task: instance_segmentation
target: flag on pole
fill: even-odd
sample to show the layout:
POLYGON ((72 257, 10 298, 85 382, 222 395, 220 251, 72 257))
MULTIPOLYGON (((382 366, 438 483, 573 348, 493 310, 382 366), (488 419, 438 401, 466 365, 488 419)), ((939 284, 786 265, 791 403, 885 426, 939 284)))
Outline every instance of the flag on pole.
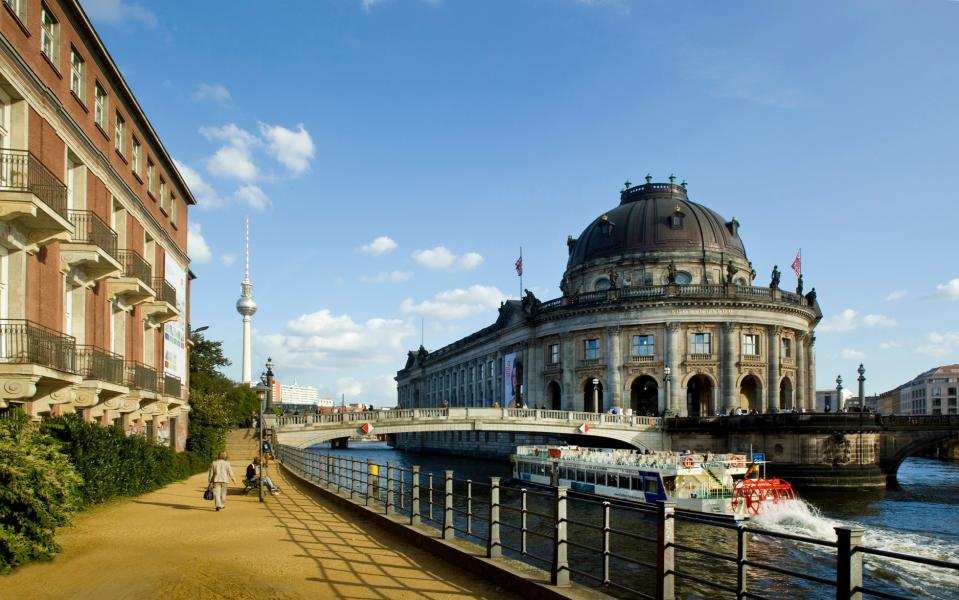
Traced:
POLYGON ((517 273, 517 275, 521 277, 523 273, 523 262, 522 255, 520 255, 520 257, 516 260, 515 264, 515 268, 517 273))
POLYGON ((801 249, 797 254, 795 259, 792 264, 791 267, 794 271, 798 278, 801 274, 801 249))

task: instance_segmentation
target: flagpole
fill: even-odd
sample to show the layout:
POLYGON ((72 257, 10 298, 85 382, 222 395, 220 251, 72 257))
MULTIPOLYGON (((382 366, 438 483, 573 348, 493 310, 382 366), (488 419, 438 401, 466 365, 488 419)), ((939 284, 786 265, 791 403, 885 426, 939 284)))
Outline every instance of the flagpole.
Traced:
POLYGON ((520 267, 519 274, 520 282, 519 299, 522 299, 523 295, 523 274, 522 251, 522 246, 520 246, 520 267))

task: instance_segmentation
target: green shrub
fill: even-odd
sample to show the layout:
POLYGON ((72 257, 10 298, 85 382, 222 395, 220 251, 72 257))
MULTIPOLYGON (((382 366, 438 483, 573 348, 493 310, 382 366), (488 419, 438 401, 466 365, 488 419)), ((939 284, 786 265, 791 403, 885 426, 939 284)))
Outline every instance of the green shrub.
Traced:
POLYGON ((83 481, 65 455, 59 451, 59 443, 41 431, 20 410, 10 416, 0 421, 0 572, 6 572, 18 565, 35 558, 46 559, 52 557, 59 549, 54 536, 57 527, 66 524, 72 515, 81 505, 80 487, 83 481))

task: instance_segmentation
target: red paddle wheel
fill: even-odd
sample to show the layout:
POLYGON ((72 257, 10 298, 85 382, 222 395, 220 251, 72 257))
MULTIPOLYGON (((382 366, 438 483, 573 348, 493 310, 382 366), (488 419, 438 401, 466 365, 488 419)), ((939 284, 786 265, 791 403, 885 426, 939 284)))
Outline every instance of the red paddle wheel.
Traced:
POLYGON ((731 504, 733 510, 739 513, 741 505, 745 507, 745 511, 751 514, 758 514, 764 502, 777 502, 795 499, 795 494, 791 485, 784 480, 777 478, 772 479, 743 479, 736 483, 731 504))

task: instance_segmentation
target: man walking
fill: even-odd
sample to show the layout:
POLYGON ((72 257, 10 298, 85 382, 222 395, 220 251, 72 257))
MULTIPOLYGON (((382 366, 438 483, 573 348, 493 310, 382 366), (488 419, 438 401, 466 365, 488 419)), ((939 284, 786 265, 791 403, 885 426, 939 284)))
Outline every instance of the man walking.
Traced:
POLYGON ((236 480, 232 468, 227 459, 227 453, 224 451, 218 454, 217 459, 211 465, 208 479, 209 485, 213 492, 216 511, 220 511, 224 506, 227 493, 227 484, 231 482, 235 484, 236 480))

